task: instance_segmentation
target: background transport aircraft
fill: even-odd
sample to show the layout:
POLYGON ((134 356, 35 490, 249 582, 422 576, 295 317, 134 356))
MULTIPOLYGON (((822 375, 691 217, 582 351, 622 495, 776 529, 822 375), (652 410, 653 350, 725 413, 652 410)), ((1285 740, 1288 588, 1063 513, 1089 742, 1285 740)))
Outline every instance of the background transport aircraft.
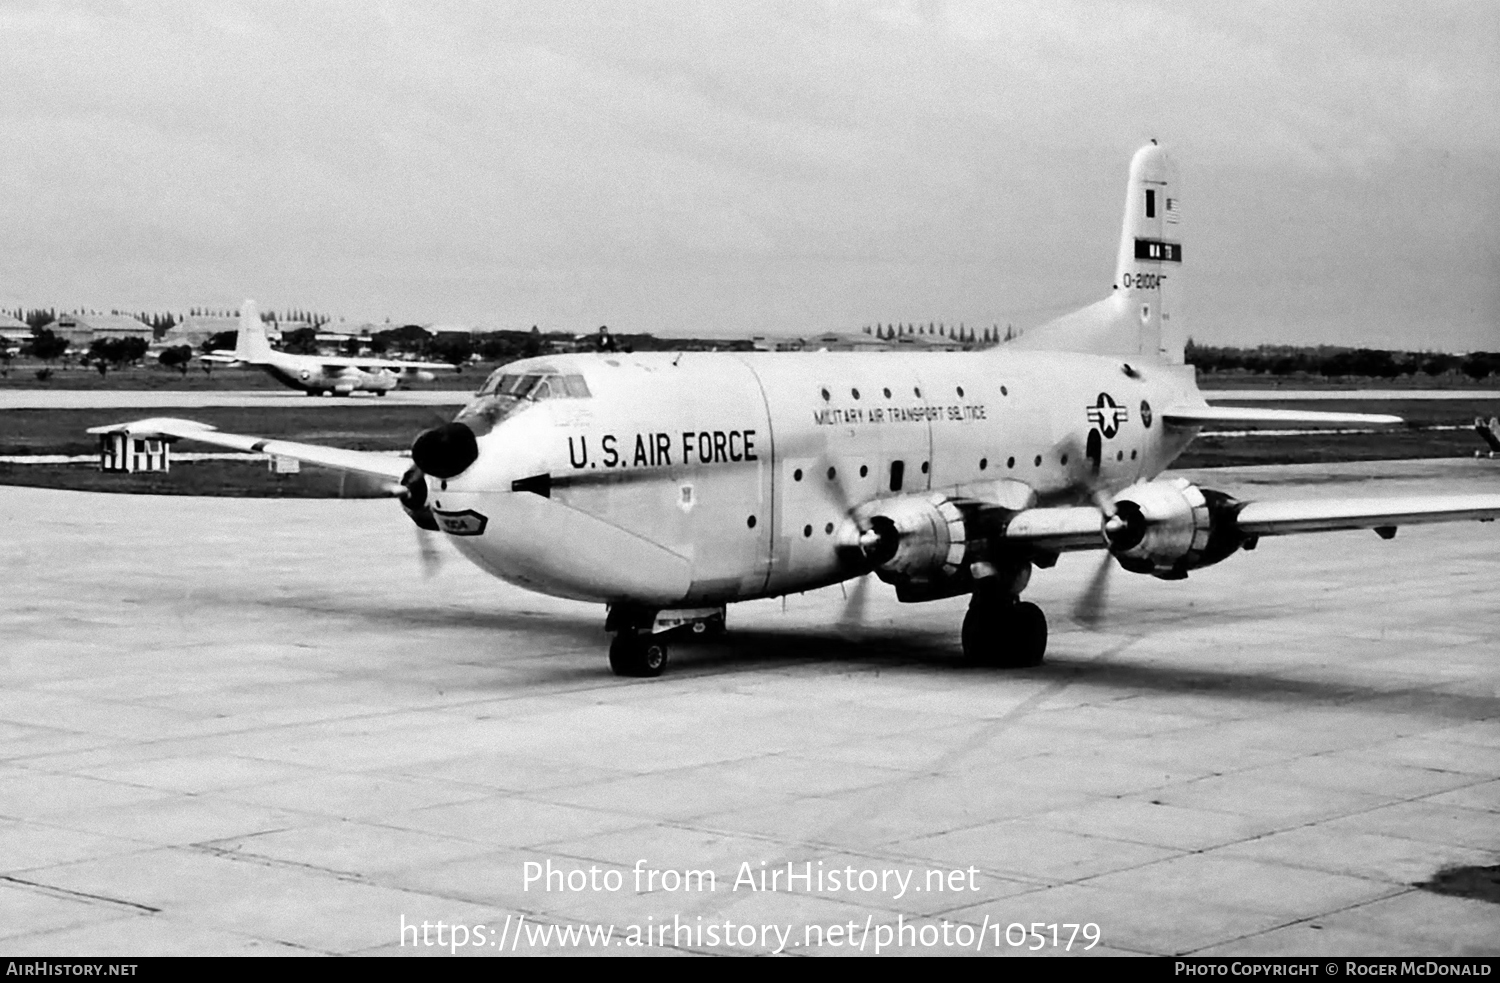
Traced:
POLYGON ((1020 598, 1036 568, 1049 569, 1063 551, 1103 549, 1102 563, 1075 612, 1085 622, 1097 612, 1111 567, 1171 580, 1283 534, 1369 527, 1388 540, 1400 525, 1500 517, 1500 494, 1247 502, 1161 474, 1206 424, 1389 424, 1394 416, 1209 406, 1182 356, 1183 209, 1168 154, 1153 142, 1133 158, 1113 287, 1109 296, 994 350, 913 354, 884 352, 574 354, 525 359, 496 370, 456 419, 417 436, 410 463, 375 454, 225 433, 192 421, 155 419, 134 426, 220 446, 269 453, 384 479, 418 526, 440 531, 470 560, 500 578, 540 592, 607 604, 611 667, 620 675, 657 676, 667 661, 666 639, 683 625, 716 623, 728 603, 807 590, 874 573, 908 603, 970 594, 960 642, 969 660, 1003 666, 1038 665, 1045 651, 1048 625, 1040 608, 1020 598))
POLYGON ((396 388, 403 377, 432 381, 430 370, 454 370, 456 366, 446 363, 411 362, 373 358, 298 355, 277 351, 271 347, 253 301, 247 299, 241 308, 236 346, 233 351, 218 350, 200 357, 205 361, 228 364, 242 363, 258 367, 283 384, 313 395, 327 394, 347 396, 356 391, 369 391, 381 395, 396 388))

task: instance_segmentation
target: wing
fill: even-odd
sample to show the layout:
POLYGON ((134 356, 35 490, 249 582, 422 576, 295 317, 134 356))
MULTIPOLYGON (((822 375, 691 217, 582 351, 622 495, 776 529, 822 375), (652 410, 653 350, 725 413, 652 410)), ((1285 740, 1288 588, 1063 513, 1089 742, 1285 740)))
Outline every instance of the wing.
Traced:
POLYGON ((352 367, 365 370, 372 369, 387 369, 400 371, 433 370, 443 370, 456 371, 458 367, 450 363, 419 362, 349 357, 326 356, 317 359, 326 368, 345 368, 352 367))
POLYGON ((1179 404, 1167 408, 1161 415, 1168 426, 1198 426, 1208 424, 1230 424, 1253 425, 1259 424, 1282 425, 1295 424, 1321 426, 1367 426, 1394 425, 1403 423, 1401 417, 1385 414, 1344 413, 1315 411, 1179 404))
MULTIPOLYGON (((188 420, 169 418, 152 418, 125 424, 124 428, 136 434, 159 434, 167 437, 191 440, 232 449, 293 458, 308 463, 390 480, 399 484, 391 489, 392 495, 400 493, 399 482, 412 465, 408 459, 391 455, 234 434, 219 431, 212 426, 188 420)), ((120 428, 115 426, 90 429, 94 432, 120 428)))
MULTIPOLYGON (((1474 494, 1376 498, 1331 498, 1238 502, 1230 500, 1218 515, 1234 526, 1228 533, 1243 541, 1262 536, 1370 528, 1389 538, 1399 526, 1472 520, 1488 522, 1500 517, 1500 494, 1474 494)), ((1000 539, 1025 544, 1046 552, 1061 552, 1105 547, 1104 517, 1095 507, 1032 508, 1013 514, 1003 528, 1000 539)), ((1131 489, 1121 493, 1120 500, 1129 499, 1131 489)))
POLYGON ((1244 534, 1255 536, 1365 528, 1394 531, 1398 526, 1469 520, 1490 521, 1500 516, 1500 494, 1467 495, 1254 502, 1246 503, 1236 517, 1236 524, 1244 534))
POLYGON ((242 360, 231 351, 216 350, 210 353, 199 356, 200 361, 209 362, 219 364, 233 364, 238 363, 242 360))

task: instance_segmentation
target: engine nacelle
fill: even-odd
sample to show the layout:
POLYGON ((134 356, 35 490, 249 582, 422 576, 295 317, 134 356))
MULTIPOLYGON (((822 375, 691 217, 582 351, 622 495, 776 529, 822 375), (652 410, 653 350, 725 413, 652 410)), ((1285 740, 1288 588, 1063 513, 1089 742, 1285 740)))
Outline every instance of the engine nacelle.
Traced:
POLYGON ((1188 571, 1216 563, 1238 550, 1246 541, 1234 520, 1242 504, 1224 493, 1199 488, 1184 479, 1143 483, 1126 489, 1113 500, 1115 515, 1105 522, 1104 534, 1107 545, 1123 567, 1136 573, 1148 573, 1163 579, 1183 579, 1188 571))
POLYGON ((841 529, 837 540, 839 548, 853 563, 874 571, 882 580, 896 586, 899 599, 905 601, 928 600, 963 593, 973 588, 970 566, 983 543, 970 530, 970 504, 941 494, 905 496, 871 503, 861 508, 841 529))

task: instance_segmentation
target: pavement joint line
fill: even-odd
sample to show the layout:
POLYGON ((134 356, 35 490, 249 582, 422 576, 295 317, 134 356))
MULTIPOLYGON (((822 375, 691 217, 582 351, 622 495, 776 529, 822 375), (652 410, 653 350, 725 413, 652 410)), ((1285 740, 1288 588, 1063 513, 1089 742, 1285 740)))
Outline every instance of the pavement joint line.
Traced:
POLYGON ((153 914, 160 913, 162 909, 141 903, 59 887, 41 882, 28 880, 11 875, 0 875, 0 881, 13 884, 54 896, 75 900, 79 900, 153 914))
MULTIPOLYGON (((289 860, 215 846, 214 843, 227 842, 235 838, 191 844, 181 848, 190 852, 200 853, 222 859, 267 867, 307 871, 330 876, 334 879, 353 883, 370 884, 371 880, 356 872, 343 871, 300 861, 289 860)), ((299 828, 287 828, 252 834, 256 836, 291 831, 299 828)), ((251 837, 239 837, 246 840, 251 837)))
POLYGON ((1260 930, 1217 942, 1181 954, 1187 955, 1209 948, 1246 940, 1302 924, 1308 924, 1320 919, 1324 919, 1365 906, 1385 901, 1408 894, 1414 893, 1417 889, 1409 885, 1404 885, 1401 889, 1376 897, 1354 902, 1316 914, 1298 918, 1260 930))

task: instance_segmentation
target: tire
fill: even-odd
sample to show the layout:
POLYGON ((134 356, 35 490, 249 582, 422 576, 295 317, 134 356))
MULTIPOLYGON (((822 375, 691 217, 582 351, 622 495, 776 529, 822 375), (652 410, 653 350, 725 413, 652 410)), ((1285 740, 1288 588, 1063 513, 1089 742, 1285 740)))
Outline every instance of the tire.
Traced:
POLYGON ((1005 668, 1028 668, 1042 664, 1048 634, 1045 616, 1039 607, 1029 602, 1008 602, 998 599, 991 603, 972 603, 965 617, 962 632, 962 643, 966 660, 975 665, 1005 668))
POLYGON ((1012 638, 1006 663, 1008 667, 1024 668, 1038 666, 1043 662, 1048 638, 1048 628, 1045 615, 1037 605, 1029 602, 1018 602, 1009 621, 1012 638))
POLYGON ((985 666, 998 664, 1002 643, 1000 630, 1004 620, 994 606, 971 603, 963 622, 961 639, 965 660, 974 665, 985 666))
POLYGON ((657 637, 650 635, 641 636, 631 632, 620 632, 611 643, 609 651, 609 663, 614 674, 627 677, 646 678, 660 676, 665 669, 668 661, 668 647, 657 637))

